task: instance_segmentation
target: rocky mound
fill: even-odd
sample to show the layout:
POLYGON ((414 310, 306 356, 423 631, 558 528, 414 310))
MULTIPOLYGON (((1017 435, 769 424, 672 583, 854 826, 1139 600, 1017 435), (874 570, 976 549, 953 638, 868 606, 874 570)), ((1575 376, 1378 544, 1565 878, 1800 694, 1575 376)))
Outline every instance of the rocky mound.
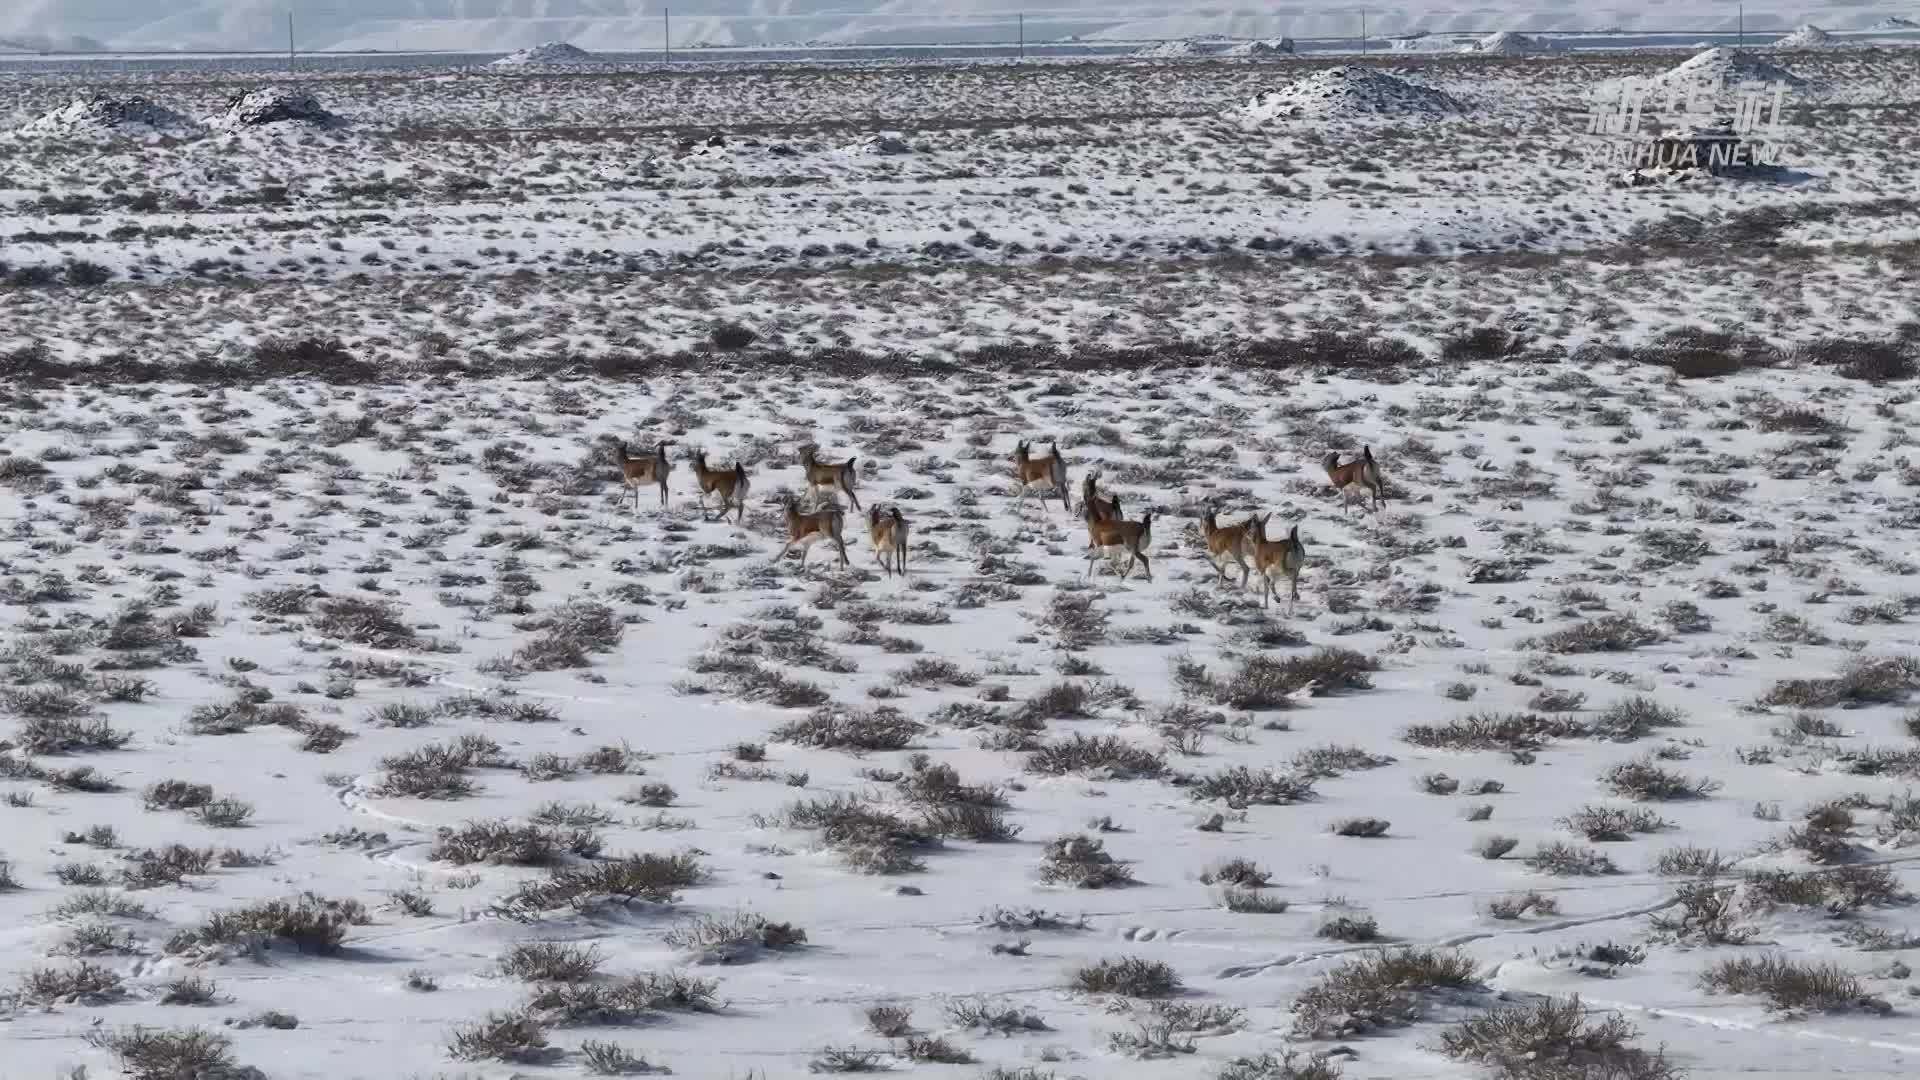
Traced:
POLYGON ((315 96, 304 91, 274 87, 240 93, 231 98, 223 112, 207 119, 208 126, 227 131, 255 129, 282 124, 293 124, 322 129, 333 129, 345 126, 345 121, 323 108, 315 96))
POLYGON ((1559 47, 1553 43, 1519 33, 1502 31, 1493 33, 1460 46, 1459 52, 1503 56, 1529 56, 1556 51, 1559 47))
POLYGON ((510 67, 561 66, 585 64, 596 61, 592 53, 563 42, 549 42, 515 52, 492 62, 490 66, 510 67))
POLYGON ((1787 70, 1747 53, 1715 46, 1701 52, 1655 79, 1661 84, 1719 82, 1722 86, 1731 87, 1743 82, 1782 83, 1794 87, 1807 86, 1807 81, 1787 70))
POLYGON ((1275 40, 1243 42, 1227 48, 1222 55, 1241 57, 1262 57, 1288 55, 1295 52, 1295 44, 1292 38, 1282 38, 1275 40))
POLYGON ((1157 58, 1187 58, 1213 55, 1220 51, 1220 46, 1216 43, 1206 43, 1192 39, 1157 42, 1135 51, 1132 55, 1136 57, 1157 58))
POLYGON ((25 135, 140 135, 181 134, 195 127, 187 117, 141 98, 114 98, 103 94, 77 99, 28 122, 19 129, 25 135))
POLYGON ((1873 31, 1896 31, 1920 29, 1920 22, 1915 21, 1896 16, 1890 16, 1866 28, 1873 31))
POLYGON ((1465 104, 1443 91, 1410 82, 1374 69, 1342 66, 1319 71, 1276 90, 1263 92, 1231 113, 1243 120, 1258 122, 1281 118, 1312 116, 1397 115, 1419 114, 1438 115, 1466 112, 1465 104))
POLYGON ((1807 24, 1797 29, 1774 43, 1773 47, 1781 49, 1796 49, 1830 47, 1839 43, 1829 32, 1811 24, 1807 24))

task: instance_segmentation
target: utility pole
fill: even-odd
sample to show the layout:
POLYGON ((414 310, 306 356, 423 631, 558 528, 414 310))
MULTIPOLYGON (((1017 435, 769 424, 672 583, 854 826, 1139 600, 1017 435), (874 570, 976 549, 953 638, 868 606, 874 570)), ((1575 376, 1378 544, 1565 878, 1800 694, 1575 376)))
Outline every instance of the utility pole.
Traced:
POLYGON ((289 74, 295 70, 294 13, 290 8, 287 14, 289 49, 289 74))
POLYGON ((1360 11, 1361 21, 1361 38, 1360 43, 1363 56, 1367 54, 1368 49, 1367 42, 1367 14, 1364 8, 1360 11))
POLYGON ((1019 58, 1024 61, 1024 12, 1017 13, 1018 27, 1019 53, 1019 58))
POLYGON ((1738 29, 1738 47, 1744 49, 1744 3, 1739 4, 1738 29))
POLYGON ((670 8, 663 8, 663 47, 666 64, 671 64, 671 33, 670 8))

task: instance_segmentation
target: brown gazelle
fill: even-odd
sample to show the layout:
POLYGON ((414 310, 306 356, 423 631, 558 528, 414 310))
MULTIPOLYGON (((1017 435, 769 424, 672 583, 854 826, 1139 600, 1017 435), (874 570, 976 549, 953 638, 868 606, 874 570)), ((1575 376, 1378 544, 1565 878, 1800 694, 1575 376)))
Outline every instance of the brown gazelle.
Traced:
POLYGON ((801 462, 810 489, 817 494, 821 488, 843 492, 850 501, 855 511, 861 510, 855 490, 857 475, 855 468, 856 459, 852 457, 841 463, 827 463, 819 461, 816 455, 816 447, 809 445, 801 448, 801 462))
POLYGON ((1121 516, 1119 497, 1117 493, 1104 497, 1098 494, 1098 470, 1091 470, 1083 482, 1082 504, 1091 515, 1102 521, 1120 520, 1121 516))
POLYGON ((891 577, 896 571, 904 576, 907 572, 908 524, 896 505, 885 515, 878 506, 869 512, 869 536, 878 561, 891 577))
POLYGON ((1329 451, 1323 460, 1330 482, 1342 496, 1343 513, 1349 509, 1356 491, 1372 496, 1372 508, 1376 510, 1385 503, 1384 490, 1379 469, 1368 447, 1364 447, 1361 459, 1341 465, 1337 451, 1329 451))
POLYGON ((712 469, 708 467, 704 449, 694 453, 693 465, 701 493, 702 511, 710 497, 718 496, 720 505, 719 519, 724 519, 729 509, 738 509, 736 523, 743 521, 745 504, 751 483, 742 462, 737 461, 730 469, 712 469))
POLYGON ((1084 508, 1089 535, 1088 560, 1088 577, 1092 576, 1095 562, 1103 553, 1115 563, 1123 581, 1129 576, 1135 562, 1140 565, 1147 580, 1151 581, 1150 561, 1143 551, 1151 542, 1151 511, 1144 513, 1139 521, 1133 522, 1118 519, 1109 521, 1096 520, 1088 504, 1084 508), (1122 555, 1129 557, 1123 573, 1116 564, 1122 555))
POLYGON ((1209 506, 1202 518, 1203 532, 1208 558, 1216 567, 1221 581, 1226 581, 1225 567, 1230 561, 1242 570, 1241 588, 1246 588, 1251 571, 1246 558, 1253 521, 1251 518, 1236 525, 1223 527, 1218 525, 1215 511, 1209 506))
POLYGON ((1066 469, 1056 443, 1050 443, 1052 453, 1049 457, 1037 459, 1032 457, 1026 439, 1017 444, 1012 460, 1019 489, 1016 511, 1023 505, 1028 495, 1037 493, 1044 508, 1049 495, 1058 496, 1066 510, 1071 511, 1066 469))
POLYGON ((800 513, 797 498, 789 492, 785 499, 787 530, 787 543, 776 558, 776 563, 785 558, 789 551, 798 544, 803 553, 800 562, 803 572, 808 552, 812 545, 823 538, 831 539, 836 545, 841 565, 850 566, 842 533, 844 513, 831 505, 810 513, 800 513))
POLYGON ((1262 595, 1264 608, 1276 593, 1274 582, 1277 577, 1285 577, 1290 583, 1288 615, 1292 615, 1299 596, 1298 578, 1305 562, 1305 548, 1299 537, 1297 524, 1291 528, 1287 537, 1279 541, 1268 541, 1264 528, 1271 515, 1250 517, 1248 524, 1251 528, 1251 541, 1255 568, 1263 580, 1262 595))
POLYGON ((657 486, 662 508, 668 504, 667 477, 672 468, 666 452, 670 441, 661 441, 652 455, 643 457, 630 457, 623 442, 616 443, 616 460, 622 469, 624 485, 632 492, 634 511, 638 513, 641 488, 648 485, 657 486))

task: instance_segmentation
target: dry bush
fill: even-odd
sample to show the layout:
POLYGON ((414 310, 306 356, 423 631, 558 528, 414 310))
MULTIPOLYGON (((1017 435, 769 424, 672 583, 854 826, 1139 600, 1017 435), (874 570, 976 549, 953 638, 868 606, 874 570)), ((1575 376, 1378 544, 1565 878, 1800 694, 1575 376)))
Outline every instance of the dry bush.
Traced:
POLYGON ((1351 650, 1326 646, 1305 657, 1276 658, 1260 652, 1243 659, 1230 676, 1224 679, 1213 678, 1202 666, 1185 661, 1176 666, 1176 684, 1187 694, 1206 698, 1217 705, 1243 711, 1291 708, 1294 703, 1291 696, 1305 690, 1316 696, 1347 690, 1366 690, 1372 687, 1370 674, 1379 670, 1379 660, 1351 650))
POLYGON ((1430 991, 1479 989, 1481 985, 1472 958, 1455 951, 1424 949, 1400 949, 1366 954, 1343 963, 1300 994, 1292 1006, 1294 1035, 1307 1038, 1344 1038, 1414 1022, 1422 1013, 1421 995, 1430 991))
POLYGON ((1145 999, 1169 997, 1181 992, 1182 984, 1177 972, 1164 962, 1131 957, 1108 959, 1079 970, 1074 974, 1072 986, 1079 991, 1094 994, 1108 994, 1145 999))
POLYGON ((1618 869, 1604 853, 1556 841, 1538 846, 1524 861, 1530 869, 1559 876, 1595 876, 1617 873, 1618 869))
POLYGON ((562 942, 543 941, 520 943, 511 947, 498 963, 503 974, 528 982, 576 982, 593 978, 604 959, 595 946, 580 946, 562 942))
POLYGON ((597 855, 601 846, 600 837, 589 828, 557 829, 531 824, 517 824, 505 821, 478 821, 467 823, 458 828, 442 827, 428 854, 429 859, 461 866, 473 864, 549 867, 562 862, 568 853, 586 857, 597 855))
POLYGON ((1518 714, 1477 713, 1438 724, 1415 724, 1405 729, 1400 736, 1407 742, 1429 749, 1466 750, 1532 750, 1541 748, 1551 739, 1580 738, 1591 734, 1587 725, 1567 716, 1544 716, 1530 713, 1518 714))
POLYGON ((727 917, 699 916, 678 924, 663 935, 663 941, 670 947, 694 953, 701 963, 738 963, 752 958, 764 950, 782 951, 797 948, 807 942, 807 933, 791 924, 772 922, 755 913, 741 912, 727 917))
POLYGON ((1559 654, 1627 651, 1663 640, 1664 634, 1655 627, 1647 626, 1631 616, 1609 615, 1518 643, 1521 648, 1536 648, 1559 654))
POLYGON ((498 1061, 510 1063, 535 1063, 551 1057, 545 1026, 528 1011, 517 1011, 490 1012, 482 1020, 457 1026, 448 1034, 447 1049, 450 1056, 459 1061, 498 1061))
POLYGON ((86 1039, 89 1045, 113 1054, 129 1080, 247 1080, 261 1075, 258 1071, 236 1066, 230 1054, 231 1041, 227 1036, 198 1029, 157 1030, 137 1027, 116 1031, 96 1029, 87 1033, 86 1039))
POLYGON ((1711 794, 1722 786, 1719 781, 1705 777, 1688 777, 1661 767, 1650 757, 1613 765, 1599 779, 1617 795, 1641 801, 1701 798, 1711 794))
POLYGON ((330 955, 338 952, 350 927, 371 922, 364 906, 355 900, 332 900, 308 893, 291 900, 268 901, 208 916, 198 929, 179 932, 167 944, 167 952, 179 954, 207 945, 243 945, 256 940, 285 940, 302 952, 330 955))
POLYGON ((1771 1008, 1789 1011, 1843 1012, 1858 1009, 1886 1015, 1893 1011, 1889 1003, 1868 993, 1858 978, 1837 965, 1822 963, 1799 963, 1779 954, 1727 958, 1710 965, 1699 978, 1700 987, 1710 993, 1727 993, 1764 997, 1771 1008))
POLYGON ((847 749, 859 751, 890 751, 903 749, 925 732, 925 727, 891 706, 882 706, 872 710, 830 705, 817 709, 804 719, 790 722, 775 728, 768 736, 775 741, 825 749, 847 749))
POLYGON ((88 718, 65 715, 30 715, 11 700, 5 703, 14 707, 14 711, 30 716, 16 732, 16 743, 29 754, 50 755, 118 750, 131 741, 132 734, 115 729, 103 718, 88 718))
POLYGON ((628 903, 639 901, 658 904, 672 903, 677 897, 676 890, 700 884, 707 879, 707 872, 692 853, 668 856, 649 853, 590 863, 584 867, 555 869, 546 880, 521 882, 497 907, 502 913, 524 918, 562 908, 582 910, 610 899, 628 903))
POLYGON ((1048 884, 1066 884, 1076 888, 1089 889, 1106 888, 1134 884, 1132 870, 1124 863, 1117 861, 1104 848, 1104 841, 1080 833, 1058 838, 1048 843, 1042 862, 1039 879, 1048 884))
POLYGON ((1650 833, 1672 828, 1672 824, 1651 811, 1640 808, 1629 809, 1588 805, 1559 820, 1561 826, 1593 842, 1617 842, 1630 840, 1634 834, 1650 833))
POLYGON ((1912 657, 1855 657, 1847 662, 1837 676, 1821 679, 1791 679, 1779 681, 1760 699, 1761 704, 1804 709, 1899 703, 1920 684, 1920 660, 1912 657))
POLYGON ((1495 1010, 1468 1019, 1440 1034, 1440 1049, 1447 1057, 1486 1066, 1498 1080, 1574 1080, 1578 1078, 1605 1078, 1609 1080, 1676 1080, 1682 1074, 1659 1053, 1650 1054, 1629 1044, 1639 1032, 1616 1013, 1593 1020, 1577 997, 1566 999, 1545 999, 1530 1005, 1495 1010))
POLYGON ((1223 1066, 1214 1075, 1214 1080, 1341 1080, 1341 1070, 1327 1057, 1317 1057, 1288 1050, 1278 1056, 1268 1053, 1253 1057, 1236 1058, 1223 1066))
POLYGON ((1113 780, 1159 777, 1166 772, 1166 763, 1163 755, 1115 736, 1092 736, 1076 733, 1065 739, 1045 744, 1028 756, 1027 770, 1040 775, 1090 774, 1113 780))
POLYGON ((1289 773, 1279 773, 1269 769, 1255 770, 1242 765, 1227 768, 1209 776, 1186 779, 1190 797, 1197 801, 1225 800, 1236 805, 1284 805, 1303 801, 1313 794, 1313 777, 1289 773))

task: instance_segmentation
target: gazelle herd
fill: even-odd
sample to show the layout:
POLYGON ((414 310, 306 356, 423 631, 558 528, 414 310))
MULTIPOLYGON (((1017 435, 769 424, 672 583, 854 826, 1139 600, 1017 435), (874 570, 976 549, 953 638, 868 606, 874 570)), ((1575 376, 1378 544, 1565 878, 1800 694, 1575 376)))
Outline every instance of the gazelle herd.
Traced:
MULTIPOLYGON (((1278 598, 1277 581, 1289 582, 1288 614, 1299 599, 1298 581, 1307 556, 1296 522, 1282 539, 1270 540, 1266 530, 1272 514, 1251 514, 1238 524, 1221 526, 1211 504, 1200 518, 1207 559, 1225 583, 1229 564, 1239 568, 1241 589, 1257 574, 1263 608, 1278 598)), ((821 502, 815 510, 803 511, 796 495, 783 496, 787 538, 775 562, 800 547, 802 568, 813 544, 825 540, 834 544, 841 566, 849 566, 844 535, 845 518, 833 493, 845 494, 855 511, 860 510, 854 457, 836 463, 820 461, 817 447, 808 444, 799 453, 806 488, 821 502)), ((1087 576, 1103 555, 1124 581, 1137 563, 1145 579, 1152 580, 1148 549, 1152 540, 1153 512, 1145 511, 1137 521, 1125 520, 1118 492, 1101 493, 1097 469, 1086 474, 1081 489, 1081 513, 1088 529, 1087 576)), ((1050 440, 1048 456, 1034 458, 1027 440, 1018 441, 1011 459, 1019 510, 1030 495, 1038 497, 1044 509, 1053 497, 1072 513, 1067 467, 1056 443, 1050 440)), ((703 515, 710 502, 717 502, 718 514, 706 520, 724 520, 730 512, 742 523, 751 481, 744 462, 736 460, 730 467, 710 468, 704 450, 696 450, 688 459, 696 476, 703 515)), ((1338 453, 1330 450, 1321 462, 1346 514, 1356 499, 1366 500, 1376 513, 1386 502, 1380 467, 1367 446, 1360 458, 1343 464, 1338 453)), ((906 575, 910 524, 896 505, 885 511, 876 506, 867 511, 868 535, 877 561, 888 575, 906 575)), ((667 478, 673 468, 666 449, 674 443, 661 440, 650 455, 630 457, 623 442, 614 450, 637 514, 642 487, 657 487, 662 508, 668 504, 667 478)))

